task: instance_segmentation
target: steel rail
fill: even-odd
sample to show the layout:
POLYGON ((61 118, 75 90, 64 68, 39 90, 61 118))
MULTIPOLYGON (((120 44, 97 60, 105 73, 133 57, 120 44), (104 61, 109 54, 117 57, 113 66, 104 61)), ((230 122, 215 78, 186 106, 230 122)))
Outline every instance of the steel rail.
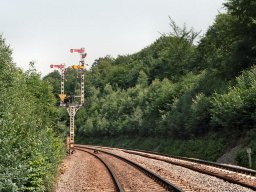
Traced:
MULTIPOLYGON (((127 153, 132 153, 132 151, 138 152, 142 152, 144 153, 157 155, 171 158, 178 159, 191 162, 198 163, 215 167, 239 173, 245 174, 251 176, 256 176, 256 170, 240 167, 235 167, 231 165, 229 165, 213 162, 210 161, 193 158, 177 156, 173 155, 165 154, 157 152, 142 150, 137 149, 133 149, 127 148, 128 149, 114 147, 116 148, 111 148, 109 147, 109 149, 119 149, 127 153)), ((101 147, 103 148, 104 146, 98 146, 96 147, 101 147)), ((108 147, 104 147, 106 148, 108 148, 108 147)))
MULTIPOLYGON (((182 192, 184 191, 173 184, 161 177, 155 173, 144 167, 126 158, 119 156, 115 154, 98 149, 97 150, 99 151, 106 154, 113 156, 126 162, 134 167, 138 169, 145 174, 157 182, 169 191, 178 192, 182 192)), ((83 146, 79 145, 81 146, 76 145, 76 149, 80 148, 84 148, 92 150, 95 150, 95 148, 92 148, 83 146)))
MULTIPOLYGON (((180 166, 185 167, 192 170, 205 174, 209 175, 222 179, 231 183, 237 184, 251 189, 256 190, 256 186, 251 185, 239 180, 235 180, 230 177, 222 175, 215 174, 214 172, 203 170, 199 167, 194 166, 190 165, 186 165, 182 163, 176 162, 169 160, 161 159, 156 157, 148 156, 147 154, 155 154, 157 153, 153 153, 142 151, 135 152, 124 150, 121 151, 131 154, 133 154, 149 158, 162 161, 180 166), (141 152, 148 153, 146 154, 142 154, 137 152, 141 152)), ((172 156, 165 156, 161 155, 164 157, 169 157, 178 159, 190 162, 202 164, 211 166, 217 168, 222 168, 223 170, 222 166, 216 163, 201 160, 186 158, 181 157, 177 158, 172 156)), ((225 169, 231 171, 232 171, 236 173, 242 173, 234 171, 236 170, 234 166, 233 169, 225 169)), ((250 173, 251 173, 251 171, 247 171, 250 173)), ((240 171, 239 167, 238 170, 240 171)), ((253 174, 253 169, 252 172, 253 174)), ((160 155, 159 153, 158 155, 160 155)), ((225 165, 224 167, 226 167, 225 165)))
MULTIPOLYGON (((239 180, 235 180, 229 177, 230 176, 218 175, 209 171, 203 170, 199 167, 190 165, 187 165, 182 163, 176 162, 169 160, 161 159, 157 157, 156 157, 149 156, 150 154, 157 155, 164 157, 187 161, 188 162, 196 163, 214 167, 214 168, 218 168, 223 169, 237 173, 241 173, 250 176, 256 176, 256 171, 254 170, 243 168, 238 167, 234 167, 217 163, 204 160, 197 159, 185 157, 175 156, 174 155, 162 154, 161 153, 135 149, 112 148, 111 148, 109 149, 117 149, 121 150, 126 153, 138 155, 149 158, 162 161, 169 163, 174 164, 178 166, 184 167, 197 172, 213 176, 222 179, 231 183, 246 187, 252 189, 256 191, 256 186, 248 184, 244 182, 239 180), (139 152, 147 153, 145 154, 137 153, 139 152)), ((100 146, 96 146, 99 147, 107 148, 109 147, 100 146)))
POLYGON ((90 152, 76 147, 74 147, 74 149, 82 151, 90 154, 91 155, 92 155, 98 159, 98 160, 102 162, 107 169, 109 173, 110 174, 116 188, 119 192, 124 192, 124 190, 117 178, 112 170, 105 161, 98 156, 93 153, 90 152))
POLYGON ((239 167, 235 167, 231 165, 227 165, 219 163, 217 163, 209 161, 198 159, 186 157, 177 156, 165 154, 160 153, 156 152, 147 151, 143 150, 131 149, 125 149, 119 148, 125 152, 135 151, 142 152, 150 154, 160 155, 160 156, 173 158, 182 160, 191 162, 198 163, 215 167, 231 171, 238 173, 240 173, 252 176, 256 176, 256 172, 255 170, 239 167))

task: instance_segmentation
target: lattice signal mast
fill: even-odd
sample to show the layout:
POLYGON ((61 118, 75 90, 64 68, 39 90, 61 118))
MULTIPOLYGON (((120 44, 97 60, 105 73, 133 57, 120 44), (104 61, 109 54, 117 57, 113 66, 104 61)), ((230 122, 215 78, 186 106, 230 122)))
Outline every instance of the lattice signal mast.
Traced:
POLYGON ((66 99, 66 94, 64 93, 65 73, 65 66, 64 64, 56 65, 50 65, 51 68, 57 68, 61 70, 61 93, 59 94, 60 100, 60 106, 62 107, 66 107, 70 117, 70 134, 68 139, 67 140, 67 146, 70 154, 74 146, 74 142, 75 132, 74 134, 75 126, 75 117, 76 113, 84 104, 84 80, 85 62, 84 60, 87 54, 84 48, 79 48, 81 49, 70 49, 71 54, 72 53, 76 53, 74 52, 80 53, 81 58, 79 62, 79 65, 74 65, 69 68, 72 68, 78 70, 80 74, 80 96, 75 96, 77 95, 67 97, 70 99, 66 99), (80 97, 80 102, 76 103, 74 98, 78 98, 80 97))
POLYGON ((87 54, 85 53, 85 49, 83 48, 79 49, 70 49, 70 52, 73 53, 75 52, 80 53, 81 58, 79 62, 79 65, 73 65, 72 68, 75 69, 79 70, 80 74, 80 80, 81 78, 80 87, 81 91, 80 92, 80 96, 73 96, 76 97, 80 97, 80 103, 71 102, 68 107, 67 110, 69 114, 70 118, 70 132, 69 143, 69 147, 70 151, 71 151, 74 145, 74 137, 75 133, 74 132, 75 126, 75 122, 74 120, 76 112, 84 105, 84 74, 85 64, 84 60, 87 54))
POLYGON ((84 103, 84 76, 85 62, 84 60, 87 55, 87 53, 85 53, 85 49, 83 48, 79 49, 70 49, 70 52, 73 53, 75 52, 80 53, 81 59, 80 57, 79 65, 73 65, 72 67, 73 69, 77 69, 80 70, 81 74, 81 84, 80 82, 81 89, 81 93, 80 104, 83 105, 84 103))

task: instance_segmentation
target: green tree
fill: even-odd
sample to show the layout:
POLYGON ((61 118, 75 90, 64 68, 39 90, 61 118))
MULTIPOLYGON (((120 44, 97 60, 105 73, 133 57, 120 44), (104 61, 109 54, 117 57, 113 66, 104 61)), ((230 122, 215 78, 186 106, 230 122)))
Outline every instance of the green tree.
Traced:
POLYGON ((0 145, 2 146, 0 152, 0 191, 45 191, 50 189, 55 172, 64 154, 62 139, 56 136, 55 128, 56 128, 55 122, 57 114, 57 111, 54 107, 55 100, 50 87, 40 79, 40 75, 33 69, 33 63, 31 63, 30 70, 25 73, 18 69, 12 62, 10 47, 5 44, 4 40, 0 37, 0 89, 1 92, 0 97, 0 145))

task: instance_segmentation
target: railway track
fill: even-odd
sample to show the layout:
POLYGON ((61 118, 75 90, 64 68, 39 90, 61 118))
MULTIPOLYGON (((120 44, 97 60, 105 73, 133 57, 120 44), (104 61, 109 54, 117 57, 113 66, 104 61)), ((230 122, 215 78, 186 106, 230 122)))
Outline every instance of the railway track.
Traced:
MULTIPOLYGON (((139 156, 150 159, 160 161, 174 165, 180 166, 197 172, 203 174, 205 174, 219 178, 230 183, 232 183, 236 185, 242 186, 255 191, 256 189, 256 171, 244 168, 225 165, 196 159, 164 155, 157 153, 150 153, 145 151, 139 150, 130 150, 115 148, 102 147, 98 146, 97 149, 109 150, 113 151, 113 152, 117 150, 124 153, 139 156)), ((176 185, 179 186, 181 185, 176 185)))
POLYGON ((96 158, 102 163, 103 163, 106 168, 107 169, 109 173, 116 188, 116 191, 120 192, 124 192, 124 190, 121 185, 119 181, 110 167, 104 160, 95 154, 89 151, 84 150, 80 148, 75 148, 78 150, 88 153, 96 158))
POLYGON ((181 192, 182 190, 177 187, 173 184, 157 175, 157 174, 126 158, 119 156, 115 154, 100 150, 95 151, 95 149, 82 146, 75 146, 76 150, 87 152, 95 156, 103 162, 113 176, 112 176, 117 184, 115 184, 118 191, 156 191, 166 191, 181 192))
POLYGON ((170 155, 158 153, 159 152, 150 152, 143 150, 136 150, 128 149, 130 150, 122 149, 121 150, 127 153, 141 152, 147 154, 151 154, 158 155, 160 156, 173 158, 182 160, 197 163, 207 165, 219 168, 226 170, 233 171, 237 173, 245 174, 251 176, 256 176, 256 171, 254 170, 241 167, 230 165, 222 164, 208 161, 192 158, 183 157, 170 155))
POLYGON ((162 157, 157 153, 153 153, 151 154, 147 152, 143 151, 138 151, 122 150, 123 152, 131 154, 139 155, 145 157, 162 161, 180 166, 182 166, 192 170, 197 171, 201 173, 211 175, 229 182, 243 186, 251 189, 256 190, 256 171, 239 167, 230 166, 202 160, 175 156, 174 157, 165 155, 162 157), (152 156, 152 154, 156 155, 158 156, 152 156), (168 157, 166 158, 162 158, 164 157, 168 157))

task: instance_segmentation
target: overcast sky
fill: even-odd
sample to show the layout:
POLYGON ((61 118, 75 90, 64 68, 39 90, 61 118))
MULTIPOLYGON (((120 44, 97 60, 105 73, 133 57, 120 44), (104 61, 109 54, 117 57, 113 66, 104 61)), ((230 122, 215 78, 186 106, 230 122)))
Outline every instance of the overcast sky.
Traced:
POLYGON ((67 66, 79 63, 79 54, 70 54, 69 49, 85 47, 88 54, 86 61, 90 66, 95 59, 109 55, 114 56, 132 54, 153 43, 156 39, 160 37, 160 33, 167 33, 170 29, 168 15, 181 27, 185 22, 188 27, 192 27, 197 31, 205 32, 209 26, 213 24, 215 17, 218 13, 224 11, 222 4, 225 0, 0 0, 0 32, 11 47, 13 51, 13 58, 15 63, 24 70, 28 69, 28 65, 29 61, 36 61, 36 67, 44 76, 53 70, 48 65, 53 64, 65 63, 67 66))

